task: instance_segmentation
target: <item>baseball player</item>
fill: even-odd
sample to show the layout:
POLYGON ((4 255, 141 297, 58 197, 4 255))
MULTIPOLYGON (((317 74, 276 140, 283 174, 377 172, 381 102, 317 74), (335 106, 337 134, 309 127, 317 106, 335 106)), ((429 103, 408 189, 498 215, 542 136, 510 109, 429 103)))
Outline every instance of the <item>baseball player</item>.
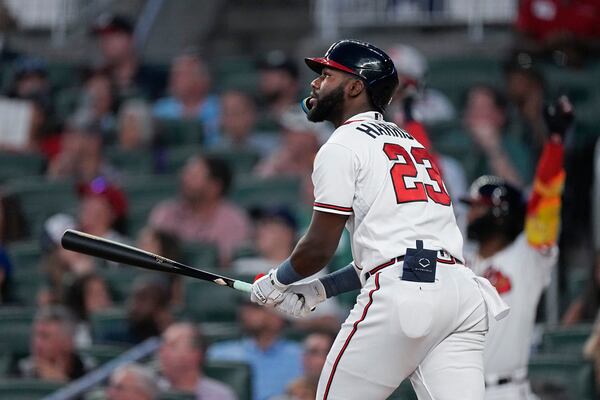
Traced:
POLYGON ((317 399, 385 399, 409 376, 419 399, 482 399, 484 394, 483 355, 484 340, 489 318, 502 318, 509 310, 490 283, 464 266, 462 250, 463 241, 452 210, 452 203, 438 171, 425 148, 409 134, 393 124, 383 120, 382 115, 398 85, 397 73, 391 60, 383 51, 367 43, 342 39, 331 46, 324 57, 306 59, 306 64, 319 75, 311 84, 312 94, 303 102, 309 121, 331 121, 336 129, 316 156, 312 178, 315 188, 314 210, 310 226, 288 259, 253 284, 251 300, 296 316, 308 315, 322 300, 340 293, 361 288, 356 303, 342 327, 329 354, 318 385, 317 399), (344 227, 350 232, 354 262, 336 272, 305 283, 294 283, 321 270, 334 254, 344 227))
POLYGON ((478 178, 471 186, 469 197, 462 200, 469 205, 467 235, 477 246, 472 255, 467 253, 467 264, 476 274, 486 277, 495 287, 500 295, 511 308, 510 315, 500 323, 490 328, 484 352, 486 400, 524 400, 533 398, 527 378, 527 367, 532 334, 538 302, 543 290, 550 283, 552 268, 557 261, 558 251, 556 244, 559 229, 561 196, 564 181, 562 140, 573 119, 572 107, 566 97, 561 97, 556 104, 548 108, 545 117, 551 135, 545 144, 536 172, 531 197, 526 205, 519 190, 497 177, 485 176, 478 178))

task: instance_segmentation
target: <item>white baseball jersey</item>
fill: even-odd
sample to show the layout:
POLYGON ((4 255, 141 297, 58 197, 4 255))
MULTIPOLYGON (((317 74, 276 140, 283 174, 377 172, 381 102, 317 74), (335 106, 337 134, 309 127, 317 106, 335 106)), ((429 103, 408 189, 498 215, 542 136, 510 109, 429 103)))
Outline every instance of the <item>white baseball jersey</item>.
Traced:
POLYGON ((467 264, 476 274, 487 278, 495 287, 502 298, 511 308, 510 314, 501 321, 496 323, 492 320, 484 352, 484 357, 486 376, 492 381, 501 378, 511 377, 515 374, 525 378, 529 356, 532 335, 538 303, 543 290, 549 285, 553 266, 557 260, 559 250, 555 247, 542 251, 530 246, 524 233, 521 233, 511 244, 491 257, 483 260, 475 254, 467 254, 467 264))
POLYGON ((460 260, 463 260, 462 250, 463 242, 461 234, 457 226, 450 198, 445 188, 438 170, 431 162, 427 151, 415 138, 392 123, 384 121, 379 112, 364 112, 353 117, 336 129, 329 139, 321 148, 316 157, 313 175, 315 194, 314 210, 349 215, 347 226, 352 238, 352 251, 355 264, 364 274, 374 267, 397 256, 404 255, 407 248, 414 247, 416 240, 423 240, 425 248, 444 250, 460 260))

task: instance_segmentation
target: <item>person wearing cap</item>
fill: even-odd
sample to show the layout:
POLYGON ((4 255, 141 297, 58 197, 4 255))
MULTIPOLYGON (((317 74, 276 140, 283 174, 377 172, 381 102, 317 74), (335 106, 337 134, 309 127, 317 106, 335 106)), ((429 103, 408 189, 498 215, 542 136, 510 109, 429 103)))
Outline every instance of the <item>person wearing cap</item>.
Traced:
POLYGON ((265 57, 258 63, 259 75, 259 96, 263 106, 266 110, 266 114, 263 118, 276 124, 280 117, 286 112, 295 107, 300 99, 300 94, 299 71, 297 65, 283 52, 279 50, 274 50, 267 53, 265 57))
POLYGON ((213 145, 219 141, 219 125, 220 105, 218 96, 210 93, 211 85, 211 78, 209 68, 199 54, 187 52, 174 58, 171 64, 169 79, 169 96, 161 98, 155 102, 153 110, 155 117, 162 119, 180 119, 197 120, 203 124, 204 136, 204 145, 209 146, 213 145))
POLYGON ((150 99, 156 99, 164 92, 166 77, 162 70, 154 66, 142 62, 135 47, 133 23, 126 16, 107 13, 99 16, 92 26, 91 33, 97 39, 102 58, 101 62, 108 70, 112 80, 117 89, 119 99, 141 96, 150 99))
POLYGON ((246 297, 244 302, 239 308, 239 319, 244 335, 241 339, 214 343, 208 348, 207 356, 209 360, 246 362, 250 365, 252 373, 252 400, 267 400, 273 396, 284 392, 286 386, 302 374, 301 346, 296 342, 283 338, 283 330, 286 324, 285 318, 275 310, 260 306, 251 302, 246 297))

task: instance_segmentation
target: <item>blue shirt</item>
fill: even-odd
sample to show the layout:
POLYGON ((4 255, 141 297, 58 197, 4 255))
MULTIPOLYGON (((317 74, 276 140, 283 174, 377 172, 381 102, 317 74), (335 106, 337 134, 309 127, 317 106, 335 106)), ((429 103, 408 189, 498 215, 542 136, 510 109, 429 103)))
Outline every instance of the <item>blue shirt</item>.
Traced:
MULTIPOLYGON (((218 141, 219 129, 220 107, 220 102, 218 96, 212 95, 208 95, 198 109, 195 118, 203 124, 205 136, 204 141, 206 145, 212 145, 218 141)), ((179 100, 173 97, 166 97, 160 99, 154 104, 153 113, 157 118, 166 119, 183 119, 183 105, 179 100)))
POLYGON ((253 400, 266 400, 272 396, 284 393, 287 385, 302 374, 301 347, 298 343, 281 339, 276 342, 264 351, 258 347, 255 341, 251 339, 243 339, 235 341, 227 341, 214 344, 209 349, 207 354, 209 359, 225 361, 237 361, 246 362, 251 366, 253 377, 252 384, 253 400))

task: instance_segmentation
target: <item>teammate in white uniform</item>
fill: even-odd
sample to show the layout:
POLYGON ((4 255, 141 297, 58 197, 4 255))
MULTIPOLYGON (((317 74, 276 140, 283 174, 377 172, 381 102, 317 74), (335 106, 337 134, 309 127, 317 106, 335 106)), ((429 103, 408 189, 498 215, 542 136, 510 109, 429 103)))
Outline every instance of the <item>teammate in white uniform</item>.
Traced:
POLYGON ((532 196, 526 206, 519 190, 497 177, 485 176, 476 180, 471 187, 469 197, 463 201, 469 204, 467 236, 478 244, 473 254, 467 254, 467 264, 477 274, 488 278, 511 309, 510 315, 500 323, 491 325, 484 352, 486 391, 486 400, 525 400, 533 398, 527 376, 527 368, 532 335, 539 298, 551 279, 552 268, 558 257, 557 239, 560 214, 560 199, 564 179, 562 138, 572 119, 572 109, 566 98, 561 98, 546 116, 548 128, 552 134, 546 144, 537 167, 532 196))
POLYGON ((314 211, 309 229, 294 250, 290 258, 253 284, 252 300, 296 316, 306 315, 325 298, 362 287, 355 306, 344 323, 329 354, 319 382, 317 399, 386 399, 406 377, 410 377, 419 399, 482 399, 484 394, 483 361, 484 336, 488 328, 488 314, 501 319, 509 310, 488 281, 477 277, 463 265, 462 238, 455 221, 451 202, 438 171, 423 146, 410 135, 393 124, 383 121, 381 113, 396 90, 398 79, 393 63, 383 51, 367 43, 343 39, 333 44, 324 57, 305 59, 308 66, 321 75, 312 82, 312 95, 304 101, 309 121, 331 121, 336 129, 316 157, 313 175, 315 190, 314 211), (345 225, 352 237, 353 263, 330 275, 304 283, 294 283, 321 270, 334 253, 345 225))

